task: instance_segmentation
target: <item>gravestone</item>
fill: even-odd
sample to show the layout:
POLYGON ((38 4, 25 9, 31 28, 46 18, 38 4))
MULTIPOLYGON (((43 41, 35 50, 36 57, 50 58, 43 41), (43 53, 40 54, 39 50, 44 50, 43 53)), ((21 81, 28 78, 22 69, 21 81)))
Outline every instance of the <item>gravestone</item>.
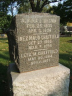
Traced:
POLYGON ((10 33, 13 37, 13 42, 11 37, 11 43, 12 41, 11 45, 13 49, 10 48, 14 55, 14 57, 15 63, 9 65, 8 70, 8 75, 10 96, 68 96, 69 84, 70 69, 66 68, 66 67, 59 64, 59 25, 59 20, 60 20, 59 16, 53 15, 51 15, 47 13, 30 13, 26 14, 20 14, 15 17, 14 22, 12 23, 15 25, 11 27, 11 30, 14 30, 10 33), (22 72, 24 73, 19 73, 19 71, 22 72))
POLYGON ((59 20, 60 20, 59 16, 47 14, 48 13, 32 13, 28 14, 21 14, 17 15, 15 19, 16 23, 16 40, 18 48, 15 49, 19 51, 15 53, 18 53, 18 57, 17 57, 18 59, 16 60, 16 64, 18 67, 20 71, 20 72, 24 72, 36 70, 50 67, 57 66, 58 66, 59 58, 59 20))

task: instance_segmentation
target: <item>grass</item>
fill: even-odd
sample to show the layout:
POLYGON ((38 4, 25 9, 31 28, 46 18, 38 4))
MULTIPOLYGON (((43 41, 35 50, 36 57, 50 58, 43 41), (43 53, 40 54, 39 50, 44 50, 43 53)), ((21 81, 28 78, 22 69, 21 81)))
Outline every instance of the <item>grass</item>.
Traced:
POLYGON ((69 92, 69 96, 72 96, 72 37, 60 37, 60 44, 59 57, 60 58, 59 61, 60 63, 69 68, 70 68, 70 83, 69 92))
POLYGON ((7 38, 0 38, 0 96, 9 96, 5 94, 8 94, 8 88, 7 84, 8 86, 7 81, 7 68, 10 62, 11 62, 9 57, 9 53, 8 49, 9 51, 8 46, 8 42, 7 38))
MULTIPOLYGON (((7 84, 8 86, 7 81, 7 69, 10 62, 11 64, 11 61, 9 57, 9 55, 8 42, 7 38, 0 38, 0 96, 9 96, 8 93, 8 88, 7 84)), ((71 71, 70 76, 70 85, 69 92, 69 96, 72 96, 72 37, 60 37, 60 49, 59 54, 60 52, 59 56, 60 56, 59 62, 65 66, 68 66, 66 67, 70 68, 71 71)))

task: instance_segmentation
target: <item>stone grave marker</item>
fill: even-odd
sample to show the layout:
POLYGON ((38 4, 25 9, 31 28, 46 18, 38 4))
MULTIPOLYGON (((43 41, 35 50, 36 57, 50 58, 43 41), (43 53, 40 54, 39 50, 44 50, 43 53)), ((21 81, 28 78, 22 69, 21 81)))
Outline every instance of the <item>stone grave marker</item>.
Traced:
POLYGON ((8 76, 9 86, 10 96, 68 96, 69 85, 70 69, 67 68, 60 64, 59 63, 59 27, 60 25, 59 20, 60 20, 59 16, 53 15, 51 15, 47 13, 28 13, 24 14, 20 14, 16 16, 13 23, 14 23, 14 25, 12 29, 11 27, 12 33, 11 32, 10 37, 12 34, 13 38, 13 42, 11 37, 12 45, 13 50, 11 49, 14 56, 15 63, 10 64, 8 68, 8 76), (19 70, 18 72, 17 68, 17 66, 19 70), (21 72, 25 72, 23 73, 18 73, 21 72), (34 71, 35 70, 37 71, 34 71))
MULTIPOLYGON (((15 19, 16 25, 16 39, 18 50, 19 51, 15 53, 18 53, 17 61, 16 64, 18 67, 21 73, 22 72, 26 72, 40 69, 56 66, 58 66, 59 58, 59 20, 60 20, 59 16, 53 15, 51 15, 47 13, 30 13, 26 14, 21 14, 17 15, 15 19)), ((16 49, 17 51, 17 48, 16 49)))

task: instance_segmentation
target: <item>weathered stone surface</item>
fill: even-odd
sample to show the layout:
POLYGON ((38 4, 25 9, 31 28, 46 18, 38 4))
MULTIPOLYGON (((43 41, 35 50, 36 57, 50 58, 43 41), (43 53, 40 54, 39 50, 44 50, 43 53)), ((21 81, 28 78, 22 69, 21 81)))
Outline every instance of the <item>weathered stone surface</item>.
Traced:
POLYGON ((57 66, 59 61, 59 20, 60 20, 59 16, 47 14, 48 13, 31 13, 29 14, 20 14, 15 17, 16 18, 15 23, 16 29, 15 27, 16 41, 16 46, 18 47, 15 47, 15 62, 20 72, 25 72, 41 69, 54 66, 57 66))
POLYGON ((9 75, 10 73, 9 78, 9 84, 12 79, 13 93, 13 95, 11 93, 10 96, 67 96, 68 96, 69 82, 70 70, 62 65, 60 63, 59 66, 48 68, 34 71, 30 72, 22 73, 17 73, 19 72, 15 69, 15 67, 16 69, 15 64, 10 64, 8 72, 9 75))

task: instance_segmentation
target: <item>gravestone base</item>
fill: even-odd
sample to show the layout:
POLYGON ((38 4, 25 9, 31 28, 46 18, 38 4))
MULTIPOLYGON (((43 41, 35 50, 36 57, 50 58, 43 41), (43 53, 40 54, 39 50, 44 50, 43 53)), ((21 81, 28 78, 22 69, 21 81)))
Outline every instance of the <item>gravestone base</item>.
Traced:
POLYGON ((8 70, 8 74, 9 86, 10 96, 68 96, 69 86, 69 85, 70 69, 69 69, 64 66, 60 64, 59 65, 59 66, 48 68, 34 71, 23 73, 18 73, 17 69, 16 68, 15 64, 10 64, 8 70))

